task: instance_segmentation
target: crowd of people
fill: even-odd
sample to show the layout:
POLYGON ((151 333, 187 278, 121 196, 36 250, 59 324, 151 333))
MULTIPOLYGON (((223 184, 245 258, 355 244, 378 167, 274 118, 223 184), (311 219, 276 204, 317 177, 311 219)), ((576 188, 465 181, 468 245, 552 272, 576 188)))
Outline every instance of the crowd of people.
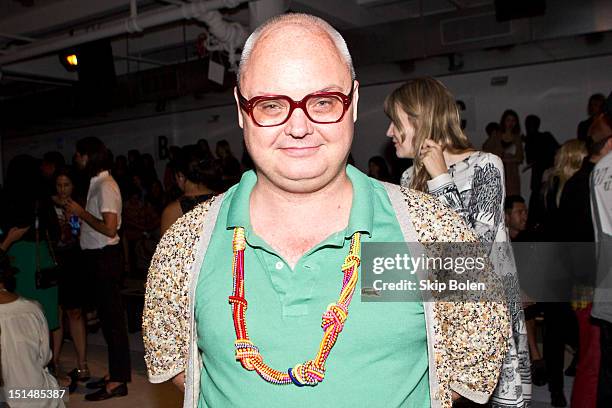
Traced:
POLYGON ((204 138, 193 145, 170 148, 171 155, 162 182, 157 175, 152 156, 133 150, 115 157, 97 138, 86 138, 78 141, 72 163, 68 163, 60 152, 48 152, 40 159, 21 154, 10 161, 1 195, 2 221, 2 276, 0 292, 12 306, 1 307, 4 382, 7 389, 17 384, 50 388, 63 386, 73 393, 80 383, 87 382, 87 388, 100 390, 87 398, 94 400, 127 394, 126 384, 130 379, 131 369, 121 290, 129 279, 144 280, 153 252, 161 234, 178 218, 199 203, 223 191, 236 182, 245 168, 233 155, 227 141, 218 141, 215 157, 204 138), (87 362, 87 331, 94 332, 101 328, 109 347, 109 373, 99 381, 92 381, 87 362), (60 358, 65 334, 69 335, 76 354, 74 370, 60 366, 60 358), (20 366, 28 368, 18 376, 14 375, 20 366), (17 350, 11 347, 21 342, 25 348, 17 350), (36 361, 24 361, 26 355, 35 357, 36 361))
MULTIPOLYGON (((518 115, 512 110, 505 110, 499 123, 491 122, 486 127, 488 138, 480 151, 476 150, 461 129, 453 97, 441 83, 431 78, 423 78, 409 81, 391 93, 385 103, 385 111, 392 121, 386 135, 392 138, 398 157, 412 159, 414 164, 401 175, 400 185, 430 193, 459 213, 478 234, 482 242, 595 242, 591 203, 597 205, 591 196, 591 174, 596 164, 612 150, 611 135, 612 101, 599 94, 592 95, 588 103, 589 118, 578 125, 576 137, 560 145, 551 133, 540 131, 540 119, 532 114, 525 118, 526 135, 522 134, 518 115), (529 206, 521 195, 520 172, 531 169, 529 206)), ((525 309, 521 306, 516 267, 512 258, 502 259, 498 269, 511 272, 507 282, 508 298, 517 308, 513 312, 514 343, 510 343, 510 354, 517 362, 507 370, 509 376, 502 376, 491 401, 518 407, 530 396, 530 384, 549 386, 552 407, 568 406, 563 387, 565 344, 574 350, 574 357, 565 374, 576 376, 571 401, 573 407, 595 407, 598 401, 610 401, 605 380, 597 387, 600 363, 600 350, 610 345, 599 342, 599 328, 606 325, 606 319, 590 319, 597 270, 595 252, 590 260, 580 257, 580 265, 570 272, 572 283, 580 283, 572 289, 574 297, 566 302, 525 302, 525 309), (539 316, 545 320, 543 355, 537 345, 535 319, 539 316)), ((369 160, 369 175, 382 181, 390 181, 389 169, 383 158, 377 155, 369 160)), ((609 378, 605 367, 601 366, 602 378, 609 378)), ((501 254, 489 253, 494 262, 501 254)), ((611 203, 602 201, 599 206, 603 208, 611 203)))
POLYGON ((565 344, 574 349, 574 360, 565 374, 576 375, 571 400, 572 407, 603 407, 612 400, 611 311, 600 300, 609 292, 598 292, 596 273, 607 276, 610 260, 584 262, 573 302, 535 302, 524 299, 510 242, 533 241, 597 242, 609 246, 611 231, 609 166, 612 160, 612 101, 597 93, 588 101, 589 118, 578 125, 577 137, 560 145, 549 132, 540 132, 540 118, 531 114, 524 119, 525 135, 516 111, 504 110, 500 122, 486 125, 488 139, 478 151, 463 130, 454 95, 439 81, 430 77, 410 79, 388 95, 382 108, 391 121, 386 132, 399 158, 412 159, 412 165, 402 173, 397 187, 383 157, 369 159, 367 177, 349 163, 358 86, 347 48, 339 34, 322 20, 300 14, 277 18, 257 29, 244 47, 236 91, 240 122, 245 134, 245 155, 238 161, 226 140, 217 143, 214 154, 205 139, 184 147, 170 146, 168 163, 160 180, 152 156, 133 150, 115 157, 100 140, 90 137, 79 140, 70 166, 59 152, 49 152, 40 160, 24 154, 10 161, 1 200, 3 238, 0 248, 0 325, 2 340, 2 379, 8 388, 24 383, 13 367, 27 366, 28 387, 75 389, 81 383, 94 390, 85 399, 96 401, 127 395, 132 370, 121 290, 127 279, 148 279, 143 322, 146 361, 151 382, 171 380, 192 400, 186 406, 240 406, 256 400, 263 405, 290 404, 293 394, 271 394, 260 379, 275 384, 316 385, 324 380, 326 360, 338 339, 340 363, 330 363, 332 374, 318 393, 304 394, 308 404, 320 404, 342 387, 351 405, 377 398, 375 406, 429 406, 431 397, 444 407, 487 403, 493 407, 528 407, 532 396, 532 385, 548 384, 553 407, 567 406, 563 385, 565 344), (500 281, 498 301, 380 304, 375 314, 366 302, 351 302, 360 262, 360 242, 462 241, 487 243, 492 280, 500 281), (336 266, 344 272, 341 296, 323 315, 324 338, 318 356, 285 372, 267 366, 246 330, 245 262, 249 268, 249 296, 256 304, 247 317, 271 362, 294 360, 293 348, 307 348, 311 328, 301 323, 312 305, 327 304, 337 289, 335 279, 324 279, 314 272, 336 266), (92 382, 87 362, 87 328, 99 324, 108 346, 108 374, 92 382), (76 353, 75 369, 68 371, 59 364, 65 333, 71 337, 76 353), (530 198, 521 197, 520 173, 531 168, 530 198), (344 381, 358 371, 372 389, 394 389, 392 393, 367 392, 360 381, 344 381), (544 317, 543 351, 537 341, 536 317, 544 317), (301 98, 298 102, 283 94, 258 96, 256 89, 270 89, 301 98), (403 319, 408 325, 380 324, 380 313, 391 321, 403 319), (390 375, 377 381, 381 369, 406 375, 390 375), (282 26, 295 43, 277 34, 282 26), (233 278, 214 271, 233 269, 233 278), (286 335, 292 336, 292 348, 286 347, 286 335), (260 375, 250 377, 239 366, 260 375), (323 43, 312 55, 312 44, 323 43), (286 269, 300 274, 281 274, 286 269))

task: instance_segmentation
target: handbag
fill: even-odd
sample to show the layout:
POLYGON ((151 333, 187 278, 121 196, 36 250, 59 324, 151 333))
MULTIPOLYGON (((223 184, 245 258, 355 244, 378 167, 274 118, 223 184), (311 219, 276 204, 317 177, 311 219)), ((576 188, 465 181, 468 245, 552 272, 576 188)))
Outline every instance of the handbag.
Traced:
POLYGON ((49 236, 48 230, 45 231, 49 252, 53 263, 50 267, 41 268, 40 262, 41 256, 41 249, 38 217, 36 217, 35 224, 36 250, 36 269, 35 280, 37 289, 47 289, 58 285, 58 282, 60 274, 60 268, 57 262, 53 248, 49 236))

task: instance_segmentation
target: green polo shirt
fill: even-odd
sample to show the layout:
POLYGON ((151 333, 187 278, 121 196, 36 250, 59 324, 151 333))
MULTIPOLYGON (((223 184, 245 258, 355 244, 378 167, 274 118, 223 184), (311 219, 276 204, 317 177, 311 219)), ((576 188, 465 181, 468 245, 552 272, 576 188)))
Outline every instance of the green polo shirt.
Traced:
POLYGON ((324 380, 315 387, 279 386, 265 382, 256 372, 245 370, 235 358, 234 344, 235 338, 231 309, 228 299, 232 291, 232 249, 233 227, 244 226, 247 245, 245 252, 245 293, 248 304, 246 319, 249 335, 269 367, 282 371, 315 357, 322 337, 321 316, 329 304, 337 301, 342 283, 341 266, 348 252, 351 236, 356 232, 362 232, 362 242, 403 242, 404 238, 384 187, 352 166, 347 166, 347 173, 353 187, 353 198, 348 225, 345 229, 334 233, 304 254, 293 269, 261 238, 254 233, 250 221, 250 194, 257 181, 257 175, 251 171, 244 174, 240 182, 225 194, 214 230, 199 276, 196 292, 195 311, 198 345, 203 363, 201 375, 199 407, 311 407, 315 406, 356 407, 429 407, 428 359, 423 305, 418 302, 361 302, 359 282, 343 329, 327 360, 324 380))

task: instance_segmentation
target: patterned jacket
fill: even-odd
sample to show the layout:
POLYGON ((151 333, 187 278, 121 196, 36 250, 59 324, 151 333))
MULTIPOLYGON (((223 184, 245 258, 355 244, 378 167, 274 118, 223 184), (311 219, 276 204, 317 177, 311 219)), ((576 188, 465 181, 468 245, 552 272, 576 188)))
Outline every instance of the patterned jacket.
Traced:
MULTIPOLYGON (((185 391, 184 408, 196 408, 198 404, 200 375, 202 364, 197 344, 197 334, 194 307, 198 276, 213 230, 223 196, 219 196, 200 205, 179 219, 162 238, 152 260, 147 280, 143 321, 143 332, 146 363, 150 382, 157 383, 167 381, 185 370, 185 391)), ((471 295, 460 301, 424 301, 429 361, 429 381, 432 407, 452 407, 452 390, 477 403, 486 403, 497 383, 503 358, 507 351, 507 340, 511 332, 508 313, 501 286, 488 264, 475 280, 487 284, 487 298, 478 299, 471 295)), ((423 254, 431 255, 436 242, 478 242, 477 237, 458 215, 434 197, 395 185, 384 183, 403 234, 413 257, 423 254)), ((429 276, 428 271, 421 270, 416 273, 421 279, 429 276)))

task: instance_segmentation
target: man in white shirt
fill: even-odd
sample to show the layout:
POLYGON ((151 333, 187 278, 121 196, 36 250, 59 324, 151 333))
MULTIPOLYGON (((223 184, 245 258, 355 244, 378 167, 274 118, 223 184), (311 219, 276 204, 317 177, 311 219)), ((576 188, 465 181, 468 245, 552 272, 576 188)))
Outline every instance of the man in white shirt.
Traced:
POLYGON ((126 383, 130 381, 131 369, 128 339, 120 290, 121 258, 118 231, 121 225, 122 202, 119 187, 109 172, 111 165, 110 153, 101 141, 93 136, 78 141, 76 147, 75 163, 82 169, 86 170, 91 177, 85 209, 71 199, 67 204, 67 210, 76 215, 83 221, 80 238, 80 244, 86 258, 86 265, 93 269, 93 277, 95 298, 104 336, 108 346, 109 374, 99 381, 89 383, 87 388, 99 388, 99 390, 86 396, 86 400, 97 401, 128 394, 126 383))
POLYGON ((598 161, 591 174, 590 186, 592 216, 597 250, 597 278, 592 311, 591 315, 599 320, 600 334, 601 361, 599 375, 597 398, 597 407, 607 406, 612 400, 612 249, 612 119, 611 115, 602 114, 591 126, 590 133, 597 134, 607 154, 598 161))

